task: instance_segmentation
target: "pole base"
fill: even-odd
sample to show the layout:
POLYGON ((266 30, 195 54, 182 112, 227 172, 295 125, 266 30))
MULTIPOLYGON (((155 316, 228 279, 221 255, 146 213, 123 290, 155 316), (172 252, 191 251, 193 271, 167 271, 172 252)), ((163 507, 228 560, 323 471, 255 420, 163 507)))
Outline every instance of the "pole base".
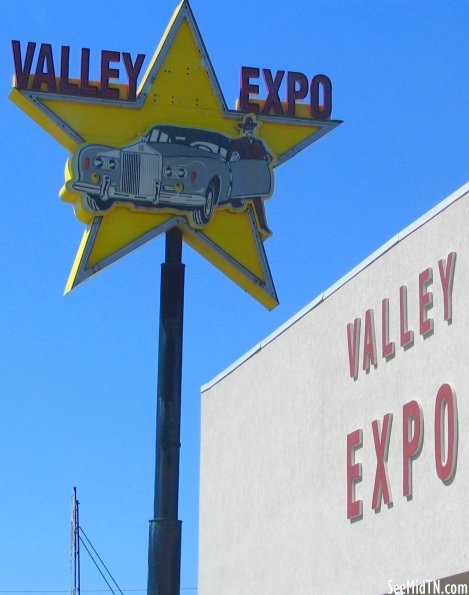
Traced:
POLYGON ((149 565, 147 595, 180 595, 180 571, 181 549, 182 522, 177 520, 167 519, 150 520, 149 537, 149 565))

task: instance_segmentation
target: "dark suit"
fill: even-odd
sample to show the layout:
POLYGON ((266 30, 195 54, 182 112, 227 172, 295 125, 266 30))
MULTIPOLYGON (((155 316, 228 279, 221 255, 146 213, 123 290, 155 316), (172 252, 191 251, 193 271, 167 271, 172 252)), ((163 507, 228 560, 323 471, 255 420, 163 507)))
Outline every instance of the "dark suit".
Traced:
POLYGON ((268 158, 266 152, 263 142, 255 138, 250 138, 243 136, 232 141, 230 153, 228 160, 229 160, 234 152, 238 153, 241 159, 255 159, 260 160, 268 158))

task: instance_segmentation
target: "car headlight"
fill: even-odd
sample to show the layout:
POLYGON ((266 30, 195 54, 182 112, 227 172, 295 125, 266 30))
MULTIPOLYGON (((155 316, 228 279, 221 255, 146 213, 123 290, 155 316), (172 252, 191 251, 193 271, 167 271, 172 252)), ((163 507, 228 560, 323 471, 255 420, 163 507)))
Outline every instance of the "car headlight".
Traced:
POLYGON ((177 171, 177 177, 180 178, 184 178, 186 176, 186 172, 184 168, 180 167, 177 171))
POLYGON ((164 173, 163 171, 165 177, 171 177, 173 173, 173 171, 171 167, 170 166, 166 166, 164 169, 164 173))
POLYGON ((102 156, 96 156, 93 161, 94 165, 97 169, 111 170, 115 170, 119 165, 118 159, 110 157, 102 156))

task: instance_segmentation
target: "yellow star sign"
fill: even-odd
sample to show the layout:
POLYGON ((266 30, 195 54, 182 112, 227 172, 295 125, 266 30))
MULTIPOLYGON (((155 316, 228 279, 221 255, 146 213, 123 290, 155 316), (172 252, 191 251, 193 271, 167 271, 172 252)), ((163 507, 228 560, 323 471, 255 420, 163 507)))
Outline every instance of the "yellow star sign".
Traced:
MULTIPOLYGON (((279 101, 278 90, 284 73, 263 72, 270 91, 265 101, 250 97, 259 90, 253 81, 257 69, 244 69, 245 87, 241 91, 241 109, 228 110, 188 1, 184 0, 177 8, 138 88, 135 83, 144 57, 139 55, 135 61, 127 54, 122 55, 129 80, 128 86, 111 83, 120 73, 110 65, 119 60, 119 52, 102 52, 100 82, 89 82, 89 50, 82 50, 81 80, 68 79, 68 47, 62 47, 60 77, 56 77, 50 45, 42 44, 35 75, 30 74, 35 45, 30 43, 22 59, 18 42, 13 42, 16 76, 10 99, 39 124, 71 153, 65 169, 65 183, 60 193, 62 199, 73 204, 76 216, 87 226, 66 287, 66 292, 144 243, 176 226, 181 230, 183 240, 270 310, 278 303, 263 244, 271 234, 266 222, 263 201, 273 193, 273 169, 339 124, 294 101, 307 95, 305 84, 298 73, 289 74, 287 103, 279 101)), ((319 94, 312 80, 311 94, 319 94)))

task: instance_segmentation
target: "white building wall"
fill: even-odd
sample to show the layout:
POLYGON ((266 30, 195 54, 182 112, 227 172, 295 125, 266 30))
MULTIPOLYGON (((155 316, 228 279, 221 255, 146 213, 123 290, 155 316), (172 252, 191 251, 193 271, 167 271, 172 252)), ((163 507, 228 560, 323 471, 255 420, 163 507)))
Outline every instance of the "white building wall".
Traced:
POLYGON ((381 594, 409 579, 422 580, 452 575, 469 570, 468 528, 469 471, 469 183, 422 220, 389 243, 390 248, 380 251, 284 328, 202 390, 202 421, 199 595, 381 594), (447 486, 438 478, 435 467, 434 436, 434 410, 437 391, 443 383, 450 383, 457 396, 459 431, 457 467, 453 481, 447 486), (413 399, 421 404, 424 421, 424 439, 421 453, 413 462, 413 499, 403 497, 403 405, 413 399), (371 509, 376 465, 372 420, 382 421, 385 413, 393 413, 387 469, 393 502, 392 508, 383 504, 379 513, 371 509), (352 522, 347 517, 347 435, 357 429, 363 429, 363 447, 355 451, 355 461, 362 463, 362 481, 356 484, 356 498, 363 500, 363 517, 352 522), (419 273, 431 266, 433 306, 427 313, 434 321, 434 333, 424 339, 419 333, 419 273), (438 262, 456 251, 451 324, 443 319, 443 299, 438 262), (373 308, 378 364, 367 373, 362 368, 365 311, 373 308), (359 316, 361 320, 359 372, 356 381, 350 375, 346 326, 359 316), (414 332, 414 345, 406 350, 399 346, 399 286, 407 285, 409 326, 414 332), (381 301, 389 297, 389 338, 396 343, 396 355, 387 362, 381 355, 381 301))

